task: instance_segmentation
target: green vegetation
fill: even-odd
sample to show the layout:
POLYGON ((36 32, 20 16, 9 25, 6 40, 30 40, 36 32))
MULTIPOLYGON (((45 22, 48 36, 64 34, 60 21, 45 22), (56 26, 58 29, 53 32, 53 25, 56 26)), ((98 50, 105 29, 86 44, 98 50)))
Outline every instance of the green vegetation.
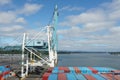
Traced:
POLYGON ((4 50, 0 49, 0 54, 21 54, 21 50, 4 50))
POLYGON ((22 51, 21 50, 20 46, 7 46, 3 48, 1 46, 0 50, 0 54, 21 54, 22 51))
MULTIPOLYGON (((0 48, 0 54, 21 54, 22 52, 22 51, 20 47, 16 47, 6 46, 8 47, 0 48)), ((38 50, 38 53, 41 53, 43 55, 48 55, 48 51, 44 51, 38 50)), ((25 53, 27 53, 27 51, 25 49, 25 53)))

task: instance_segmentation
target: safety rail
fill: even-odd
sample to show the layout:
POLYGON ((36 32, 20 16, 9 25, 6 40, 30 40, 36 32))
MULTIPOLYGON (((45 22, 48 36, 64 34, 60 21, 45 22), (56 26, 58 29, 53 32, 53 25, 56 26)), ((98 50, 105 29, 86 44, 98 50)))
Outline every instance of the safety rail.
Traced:
POLYGON ((48 64, 49 66, 49 62, 45 60, 41 57, 39 56, 29 49, 25 47, 25 49, 34 55, 38 58, 44 61, 44 63, 48 64))

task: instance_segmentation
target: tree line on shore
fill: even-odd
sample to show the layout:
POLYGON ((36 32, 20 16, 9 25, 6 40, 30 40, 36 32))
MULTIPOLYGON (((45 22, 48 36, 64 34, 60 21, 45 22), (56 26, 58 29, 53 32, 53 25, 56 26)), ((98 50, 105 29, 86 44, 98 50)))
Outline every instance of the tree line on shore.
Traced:
POLYGON ((22 51, 20 50, 4 50, 0 49, 0 54, 21 54, 22 51))
POLYGON ((110 52, 111 55, 120 55, 120 52, 110 52))

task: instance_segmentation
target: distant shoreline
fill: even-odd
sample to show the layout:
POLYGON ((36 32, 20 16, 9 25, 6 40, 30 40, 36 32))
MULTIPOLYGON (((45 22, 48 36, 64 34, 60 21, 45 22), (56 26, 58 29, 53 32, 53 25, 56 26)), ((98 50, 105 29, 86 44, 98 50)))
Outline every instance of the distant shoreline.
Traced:
POLYGON ((75 53, 73 54, 84 53, 109 53, 107 52, 90 52, 78 51, 58 51, 58 54, 71 54, 75 53))
MULTIPOLYGON (((99 52, 95 51, 97 52, 87 51, 58 51, 58 54, 74 54, 87 53, 107 53, 111 55, 120 55, 120 52, 99 52)), ((0 54, 21 54, 23 52, 19 49, 20 50, 6 50, 0 49, 0 54)), ((46 53, 48 53, 48 51, 43 52, 46 53)))
POLYGON ((108 54, 115 55, 120 55, 120 52, 111 52, 108 54))

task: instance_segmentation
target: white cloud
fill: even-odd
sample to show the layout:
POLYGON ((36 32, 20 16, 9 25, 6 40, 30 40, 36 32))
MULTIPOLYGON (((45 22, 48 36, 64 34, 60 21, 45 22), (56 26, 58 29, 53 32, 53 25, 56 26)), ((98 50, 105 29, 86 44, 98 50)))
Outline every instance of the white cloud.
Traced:
POLYGON ((111 20, 118 20, 119 19, 120 21, 120 13, 119 15, 120 11, 120 0, 111 0, 113 1, 108 3, 102 4, 103 8, 107 11, 105 12, 108 12, 108 14, 111 20))
POLYGON ((120 20, 120 10, 116 10, 116 11, 110 13, 110 15, 109 15, 112 20, 120 20))
POLYGON ((91 32, 98 31, 110 28, 114 26, 115 24, 115 22, 111 21, 107 22, 107 21, 103 22, 96 22, 88 23, 84 24, 84 30, 87 32, 91 32))
POLYGON ((101 11, 98 10, 96 11, 93 12, 93 11, 88 12, 90 11, 86 12, 84 12, 78 15, 73 15, 67 16, 65 22, 60 23, 60 25, 65 26, 72 26, 82 24, 93 22, 93 23, 96 22, 102 22, 106 20, 106 16, 103 11, 99 10, 101 11))
POLYGON ((11 3, 11 0, 0 0, 0 5, 3 5, 11 3))
MULTIPOLYGON (((42 8, 42 5, 34 4, 30 4, 26 3, 23 8, 24 9, 19 9, 12 11, 11 10, 5 11, 0 11, 0 24, 9 24, 22 23, 22 24, 26 23, 26 21, 24 17, 20 17, 19 14, 23 14, 28 15, 36 13, 36 12, 42 8)), ((4 2, 4 0, 0 0, 2 1, 1 2, 3 1, 4 2)), ((6 2, 8 0, 5 0, 6 2)))
POLYGON ((7 27, 3 26, 5 27, 0 27, 0 32, 10 32, 17 31, 23 29, 23 26, 18 25, 14 25, 12 26, 7 27))
POLYGON ((32 4, 26 3, 23 8, 23 9, 17 11, 18 13, 28 15, 33 14, 39 11, 43 6, 43 5, 36 4, 32 4))
POLYGON ((18 17, 20 18, 17 18, 15 22, 20 23, 26 23, 26 20, 22 17, 18 17))
POLYGON ((112 27, 114 28, 110 28, 110 33, 108 34, 104 34, 103 32, 103 35, 98 35, 98 33, 92 32, 95 34, 91 34, 91 32, 85 32, 85 31, 81 29, 76 29, 78 28, 74 29, 73 26, 71 29, 67 30, 63 30, 59 31, 59 35, 63 36, 64 37, 60 39, 59 37, 59 47, 62 51, 62 49, 65 50, 73 50, 88 51, 106 51, 106 50, 108 51, 119 50, 118 47, 120 47, 120 41, 119 43, 120 37, 119 37, 120 35, 120 30, 119 26, 118 28, 112 27))
POLYGON ((68 26, 70 28, 63 30, 59 30, 58 32, 61 37, 62 35, 62 38, 59 38, 59 47, 64 50, 73 50, 90 51, 115 51, 115 50, 119 51, 120 44, 119 39, 120 41, 120 24, 118 23, 120 19, 120 0, 113 0, 112 2, 106 3, 105 3, 101 5, 96 8, 92 9, 90 9, 84 12, 77 15, 70 15, 66 17, 64 21, 59 24, 60 26, 64 26, 64 27, 68 26))
POLYGON ((79 7, 69 6, 65 6, 63 7, 58 11, 80 11, 85 9, 81 7, 79 7))
MULTIPOLYGON (((116 34, 114 35, 119 34, 120 34, 120 26, 115 26, 117 27, 113 27, 109 30, 113 33, 111 34, 116 34)), ((117 37, 117 36, 116 35, 116 37, 117 37)))
POLYGON ((16 14, 15 14, 12 12, 0 12, 0 24, 6 24, 14 22, 14 21, 16 18, 16 14))
MULTIPOLYGON (((19 35, 23 35, 24 32, 30 32, 32 35, 32 33, 36 33, 36 34, 40 31, 34 30, 30 30, 32 29, 28 28, 28 24, 25 24, 29 22, 28 21, 26 18, 26 14, 27 16, 29 15, 37 13, 43 6, 44 5, 32 3, 25 3, 24 6, 21 7, 13 4, 7 6, 9 7, 10 6, 14 7, 17 6, 17 8, 11 9, 8 8, 8 10, 7 9, 7 7, 3 8, 5 5, 6 7, 6 4, 8 4, 12 3, 12 0, 0 0, 0 5, 3 10, 0 10, 0 35, 1 39, 2 37, 6 39, 6 43, 3 39, 3 43, 2 41, 1 45, 4 44, 2 45, 7 44, 12 42, 8 40, 10 39, 11 40, 12 40, 17 37, 20 37, 22 40, 22 36, 19 35)), ((42 32, 41 34, 43 34, 42 32)))
POLYGON ((10 24, 14 24, 19 23, 23 24, 27 22, 26 21, 23 17, 19 17, 18 14, 17 14, 14 12, 9 11, 7 12, 0 12, 0 24, 6 24, 4 25, 10 24))

